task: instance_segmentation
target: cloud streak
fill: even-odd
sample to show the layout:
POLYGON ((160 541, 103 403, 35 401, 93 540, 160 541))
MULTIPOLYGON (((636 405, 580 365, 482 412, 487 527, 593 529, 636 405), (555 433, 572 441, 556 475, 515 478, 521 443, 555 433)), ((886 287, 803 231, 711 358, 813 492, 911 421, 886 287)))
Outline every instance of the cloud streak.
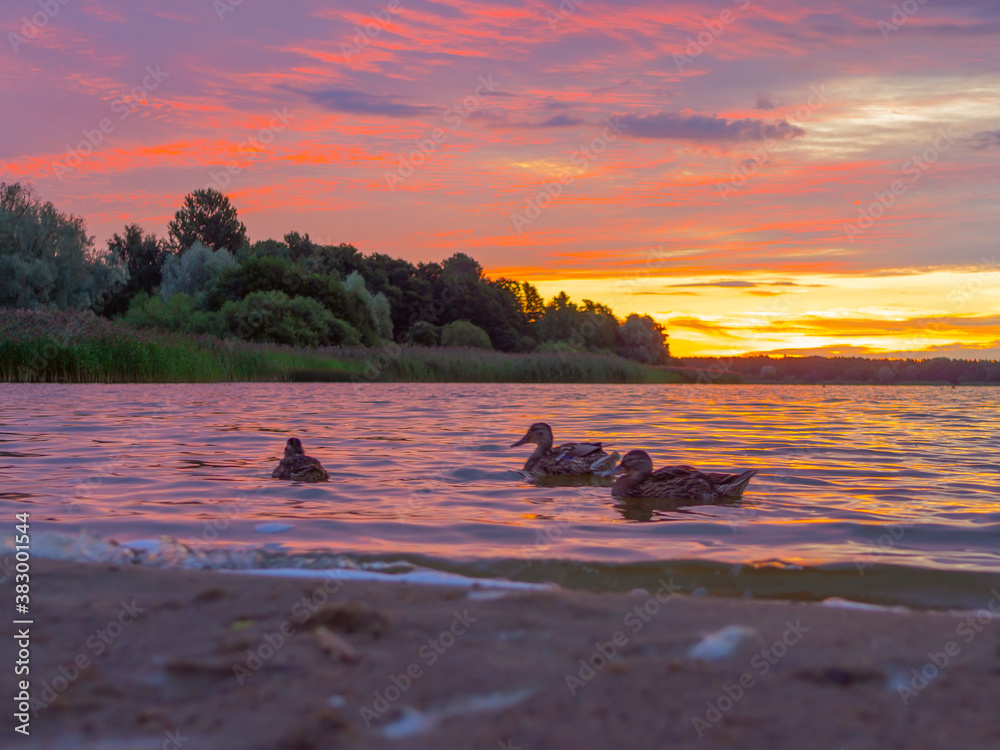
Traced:
POLYGON ((326 89, 315 91, 296 91, 311 101, 331 111, 353 114, 371 115, 394 118, 413 118, 440 111, 427 106, 407 104, 398 101, 397 97, 374 95, 360 91, 344 89, 326 89))
POLYGON ((782 119, 768 121, 752 118, 729 119, 712 115, 672 112, 659 112, 648 114, 624 114, 619 116, 627 136, 638 138, 702 141, 739 142, 763 141, 773 139, 784 140, 803 136, 807 132, 803 128, 793 125, 782 119))

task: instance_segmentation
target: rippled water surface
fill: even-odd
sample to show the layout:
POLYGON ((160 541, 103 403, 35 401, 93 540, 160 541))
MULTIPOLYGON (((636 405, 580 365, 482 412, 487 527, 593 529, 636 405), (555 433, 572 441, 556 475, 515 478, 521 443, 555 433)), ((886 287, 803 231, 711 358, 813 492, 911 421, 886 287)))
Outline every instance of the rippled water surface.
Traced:
POLYGON ((392 384, 262 384, 65 386, 0 384, 0 505, 11 524, 15 512, 30 510, 34 532, 80 532, 121 542, 169 538, 219 559, 238 553, 242 564, 323 566, 403 562, 439 570, 602 588, 649 587, 668 572, 690 588, 722 593, 814 598, 834 594, 875 601, 974 605, 1000 571, 1000 390, 988 388, 780 386, 673 386, 392 384), (557 440, 606 439, 620 452, 637 447, 649 450, 657 466, 680 462, 711 470, 759 469, 740 503, 683 507, 612 500, 608 482, 586 486, 531 485, 518 473, 531 447, 509 448, 534 420, 551 422, 557 440), (305 485, 269 479, 287 436, 301 436, 309 454, 320 458, 332 476, 329 484, 305 485))

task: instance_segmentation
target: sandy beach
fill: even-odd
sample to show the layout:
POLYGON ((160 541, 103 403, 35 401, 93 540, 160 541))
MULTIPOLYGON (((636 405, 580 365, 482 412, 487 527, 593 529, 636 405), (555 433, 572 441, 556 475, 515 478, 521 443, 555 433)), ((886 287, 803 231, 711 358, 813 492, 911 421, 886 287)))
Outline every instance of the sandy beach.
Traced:
MULTIPOLYGON (((555 590, 525 592, 344 581, 333 578, 298 579, 35 560, 32 569, 30 738, 23 738, 8 727, 3 745, 45 748, 455 748, 830 748, 997 748, 1000 742, 996 697, 1000 688, 1000 594, 987 592, 979 616, 926 612, 867 611, 826 606, 679 596, 666 579, 656 591, 604 594, 555 590)), ((4 665, 17 661, 17 645, 8 637, 2 647, 4 665)), ((4 695, 17 695, 10 666, 4 669, 4 695)))

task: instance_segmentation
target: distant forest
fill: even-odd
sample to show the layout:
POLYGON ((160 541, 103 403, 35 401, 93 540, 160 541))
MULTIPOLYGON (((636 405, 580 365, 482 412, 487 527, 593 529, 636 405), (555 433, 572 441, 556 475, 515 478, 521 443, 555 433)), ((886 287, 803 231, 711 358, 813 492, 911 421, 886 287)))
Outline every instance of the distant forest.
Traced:
POLYGON ((0 183, 0 307, 17 309, 88 310, 132 326, 175 333, 202 334, 303 347, 336 346, 380 346, 390 342, 428 347, 457 346, 512 352, 584 351, 612 354, 649 365, 662 365, 670 359, 665 329, 648 316, 632 315, 620 321, 607 306, 587 299, 577 305, 564 292, 546 302, 532 284, 505 278, 488 279, 477 261, 461 252, 440 263, 412 263, 380 253, 363 254, 351 244, 321 245, 294 231, 280 240, 249 241, 245 226, 227 197, 215 190, 197 190, 185 197, 162 239, 131 223, 109 241, 106 250, 97 250, 82 218, 61 213, 49 202, 43 202, 28 185, 0 183))
POLYGON ((753 382, 776 383, 862 383, 888 385, 897 384, 1000 384, 1000 362, 985 360, 955 360, 944 358, 921 360, 897 359, 879 359, 806 356, 782 357, 745 356, 722 359, 704 358, 690 358, 674 361, 670 369, 689 382, 712 383, 753 382))

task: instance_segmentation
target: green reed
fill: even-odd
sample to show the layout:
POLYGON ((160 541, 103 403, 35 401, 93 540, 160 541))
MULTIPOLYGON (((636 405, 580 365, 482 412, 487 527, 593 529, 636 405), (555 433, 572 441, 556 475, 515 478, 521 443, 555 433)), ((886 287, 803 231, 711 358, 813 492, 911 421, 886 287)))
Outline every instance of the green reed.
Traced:
POLYGON ((461 348, 438 348, 390 346, 379 349, 348 348, 336 350, 342 360, 360 367, 360 375, 351 378, 371 381, 565 383, 658 383, 681 382, 680 378, 662 369, 646 366, 610 355, 580 352, 516 354, 461 348))
POLYGON ((327 380, 348 380, 351 373, 334 360, 292 352, 244 351, 239 348, 205 347, 196 342, 163 342, 103 339, 64 344, 44 338, 16 342, 0 340, 0 380, 11 382, 66 382, 70 383, 274 381, 293 380, 298 370, 312 369, 325 374, 327 380))
POLYGON ((137 330, 90 314, 43 311, 22 311, 0 310, 0 380, 10 382, 196 382, 293 380, 297 371, 311 369, 324 374, 326 379, 347 380, 351 374, 350 368, 333 358, 308 351, 201 336, 187 336, 137 330))

